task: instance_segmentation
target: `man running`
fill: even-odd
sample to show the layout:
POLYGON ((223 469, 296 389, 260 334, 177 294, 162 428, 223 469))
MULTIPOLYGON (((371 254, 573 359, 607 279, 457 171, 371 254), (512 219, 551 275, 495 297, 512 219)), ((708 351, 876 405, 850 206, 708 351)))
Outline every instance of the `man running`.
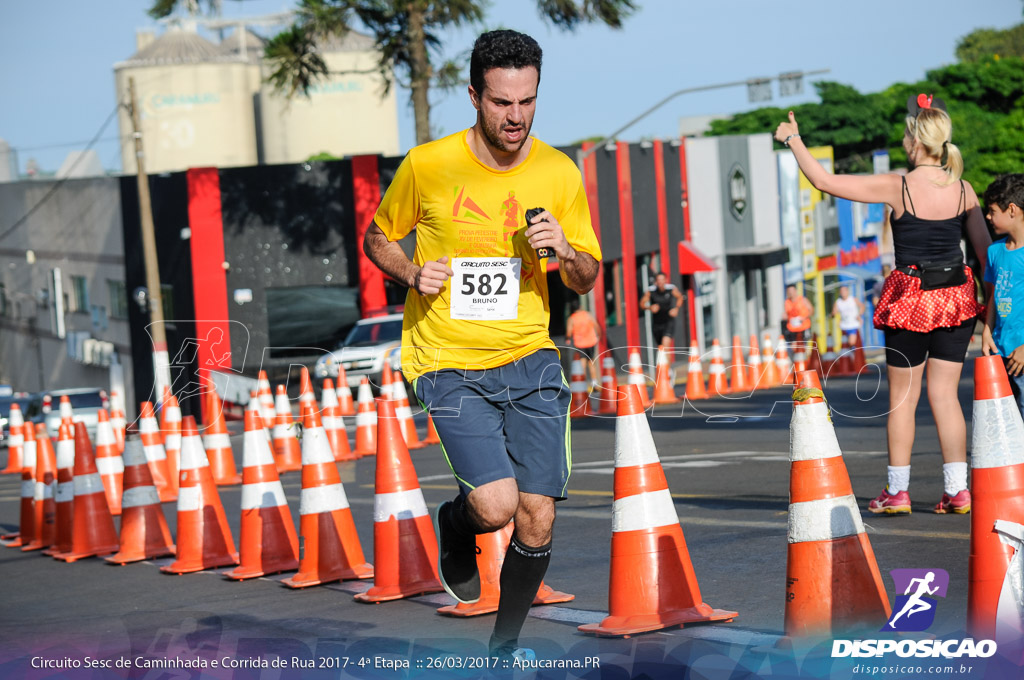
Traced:
POLYGON ((446 456, 461 490, 456 499, 440 504, 434 517, 439 541, 439 572, 446 591, 461 602, 474 602, 480 598, 480 579, 476 563, 476 535, 501 529, 514 518, 515 527, 500 575, 500 602, 490 644, 492 656, 530 656, 518 647, 518 636, 550 561, 555 501, 565 498, 570 466, 568 415, 570 395, 549 330, 546 267, 536 249, 553 249, 563 283, 580 295, 594 286, 601 254, 593 229, 580 173, 572 159, 530 135, 537 99, 543 51, 531 37, 508 29, 481 34, 471 52, 469 97, 477 113, 474 127, 410 150, 383 199, 364 240, 364 252, 389 276, 408 285, 402 337, 402 371, 411 378, 415 395, 433 417, 446 456), (414 260, 410 261, 397 242, 416 227, 414 260), (527 223, 525 212, 534 207, 545 209, 527 223))
POLYGON ((652 311, 652 336, 654 341, 661 345, 674 345, 675 322, 684 299, 679 290, 672 284, 668 282, 667 275, 663 272, 658 272, 655 278, 655 284, 646 291, 640 303, 642 309, 652 311))

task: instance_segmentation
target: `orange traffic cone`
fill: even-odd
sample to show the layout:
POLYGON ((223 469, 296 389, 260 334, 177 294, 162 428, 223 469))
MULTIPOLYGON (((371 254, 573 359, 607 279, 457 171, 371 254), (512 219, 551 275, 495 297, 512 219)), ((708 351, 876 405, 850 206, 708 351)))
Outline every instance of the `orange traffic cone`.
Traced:
POLYGON ((877 631, 890 616, 889 602, 852 488, 816 372, 808 371, 798 374, 791 425, 791 469, 786 597, 783 628, 788 636, 842 635, 852 627, 871 626, 877 631))
POLYGON ((300 504, 300 526, 301 558, 297 574, 283 581, 286 586, 300 588, 343 580, 373 578, 373 565, 366 563, 349 504, 328 439, 314 406, 308 402, 302 405, 302 413, 304 430, 302 446, 303 465, 300 504))
POLYGON ((322 423, 336 462, 355 460, 357 456, 353 454, 350 448, 343 418, 341 415, 333 382, 329 379, 325 379, 323 384, 322 397, 323 410, 322 423))
POLYGON ((722 357, 720 344, 717 338, 712 341, 711 360, 709 367, 708 386, 707 388, 709 393, 721 396, 729 392, 724 362, 722 357))
MULTIPOLYGON (((500 574, 502 566, 514 528, 513 522, 509 522, 505 527, 497 531, 476 535, 478 551, 477 561, 481 584, 480 598, 474 603, 459 602, 439 608, 437 613, 458 617, 471 617, 491 613, 497 611, 500 597, 500 574)), ((573 600, 574 595, 554 590, 542 582, 532 605, 556 604, 573 600)))
POLYGON ((193 416, 186 416, 182 423, 181 463, 177 508, 177 534, 176 559, 172 564, 161 567, 161 572, 177 574, 190 573, 218 567, 238 564, 238 556, 228 523, 193 416))
POLYGON ((763 384, 762 378, 763 372, 760 350, 756 335, 752 334, 750 337, 750 342, 748 360, 749 373, 748 374, 748 389, 752 390, 759 389, 763 389, 768 386, 763 384))
POLYGON ((19 531, 12 534, 3 535, 3 539, 14 539, 6 546, 13 548, 27 545, 33 539, 35 530, 35 471, 37 459, 37 444, 35 438, 35 429, 31 423, 24 423, 23 428, 24 437, 22 453, 22 458, 19 531))
POLYGON ((642 363, 640 352, 637 348, 631 348, 629 355, 628 366, 628 375, 627 384, 632 385, 636 385, 641 397, 645 409, 651 405, 651 400, 647 388, 647 382, 642 363))
POLYGON ((168 392, 162 408, 160 429, 163 441, 167 462, 170 486, 176 494, 178 489, 180 464, 179 466, 181 443, 181 411, 179 403, 176 397, 168 392))
POLYGON ((571 393, 570 412, 570 418, 582 418, 589 416, 589 395, 588 384, 585 370, 582 361, 577 351, 571 363, 570 384, 571 393))
POLYGON ((805 343, 798 342, 793 345, 793 367, 789 374, 787 384, 796 384, 796 375, 801 372, 809 370, 807 359, 807 348, 805 343))
POLYGON ((795 384, 793 372, 793 365, 788 354, 785 338, 780 334, 776 347, 775 363, 780 384, 785 385, 795 384))
MULTIPOLYGON (((657 354, 654 399, 654 404, 669 404, 678 403, 679 400, 674 391, 674 374, 669 356, 670 347, 659 346, 657 354)), ((689 379, 688 381, 688 392, 689 390, 689 379)), ((691 347, 691 352, 695 348, 691 347)))
POLYGON ((45 425, 41 423, 36 426, 36 439, 37 447, 33 498, 34 518, 34 533, 31 541, 21 547, 21 551, 32 551, 50 547, 54 544, 56 533, 56 508, 54 496, 56 485, 56 456, 45 425))
POLYGON ((68 395, 61 395, 59 402, 59 413, 62 420, 66 420, 73 423, 73 408, 70 402, 70 399, 68 395))
POLYGON ((808 369, 817 373, 820 380, 824 379, 825 371, 821 358, 821 354, 818 348, 818 337, 815 335, 813 340, 807 348, 807 355, 808 369))
POLYGON ((124 467, 122 458, 112 426, 104 409, 99 409, 97 416, 95 464, 101 478, 110 515, 120 515, 122 510, 121 505, 123 490, 123 479, 124 467))
POLYGON ((225 575, 229 578, 239 580, 297 569, 299 565, 298 554, 298 541, 292 516, 278 474, 276 465, 264 432, 257 404, 250 399, 250 406, 246 409, 243 460, 243 480, 241 506, 240 565, 225 575))
POLYGON ((56 532, 54 545, 42 553, 46 555, 68 552, 72 546, 74 487, 74 478, 73 471, 75 455, 75 442, 72 432, 72 423, 65 419, 59 427, 56 448, 56 483, 54 497, 56 509, 56 532))
POLYGON ((124 409, 125 407, 123 398, 118 391, 114 390, 111 394, 110 402, 111 410, 109 415, 109 419, 117 447, 117 454, 123 453, 127 422, 124 409))
POLYGON ((1011 391, 1002 357, 991 355, 975 358, 975 390, 973 410, 971 473, 971 532, 969 566, 967 633, 977 639, 993 639, 1000 647, 1000 653, 1019 644, 1024 634, 1024 603, 1018 590, 1024 552, 1024 423, 1011 391))
POLYGON ((706 399, 707 395, 702 368, 701 360, 695 338, 691 342, 689 353, 688 376, 686 395, 687 400, 695 400, 706 399))
POLYGON ((428 413, 427 434, 423 442, 426 445, 440 444, 441 442, 435 426, 431 416, 428 413))
POLYGON ((338 373, 336 381, 336 395, 338 402, 341 416, 354 416, 356 412, 355 410, 352 392, 347 380, 347 376, 343 367, 339 364, 338 369, 338 373))
MULTIPOLYGON (((278 472, 283 473, 301 469, 301 450, 297 435, 298 427, 293 421, 290 403, 283 384, 277 386, 275 401, 276 418, 273 430, 273 442, 278 472)), ((315 409, 315 399, 313 403, 315 409)))
POLYGON ((242 479, 237 470, 224 414, 222 401, 212 386, 208 394, 209 414, 209 423, 203 436, 203 443, 211 474, 216 485, 221 486, 240 484, 242 479))
POLYGON ((300 370, 300 392, 299 405, 301 414, 303 406, 310 404, 315 410, 319 410, 316 399, 309 372, 307 367, 302 366, 300 370))
POLYGON ((385 399, 394 401, 395 397, 393 393, 392 388, 394 381, 394 375, 389 361, 385 360, 383 366, 381 375, 380 396, 385 399))
POLYGON ((696 622, 730 621, 737 616, 736 612, 713 609, 702 600, 677 514, 639 395, 631 385, 621 389, 616 427, 613 518, 611 546, 611 567, 609 589, 609 615, 599 623, 580 626, 580 631, 601 636, 624 636, 696 622))
POLYGON ((261 417, 264 427, 268 428, 272 427, 276 419, 275 401, 269 380, 265 370, 260 370, 258 375, 257 388, 257 395, 261 417))
POLYGON ((105 558, 109 563, 124 564, 174 554, 175 548, 153 479, 143 441, 131 435, 126 441, 123 457, 125 468, 120 537, 120 549, 115 555, 105 558))
POLYGON ((22 466, 22 455, 24 440, 23 427, 25 423, 18 403, 11 403, 8 417, 8 452, 7 465, 0 474, 20 474, 22 466))
POLYGON ((775 387, 781 384, 781 380, 775 359, 775 353, 772 347, 770 336, 765 336, 763 341, 762 360, 763 371, 761 383, 762 387, 767 388, 775 387))
POLYGON ((358 410, 356 417, 355 454, 360 457, 375 454, 377 446, 377 413, 368 379, 365 375, 358 389, 358 410))
POLYGON ((73 490, 74 502, 72 541, 69 551, 56 553, 54 558, 70 563, 86 557, 111 554, 119 549, 118 535, 109 509, 103 482, 100 475, 85 424, 80 422, 75 424, 75 453, 73 490))
POLYGON ((853 351, 853 373, 860 373, 865 366, 866 362, 864 353, 863 342, 861 336, 860 329, 854 332, 853 351))
POLYGON ((375 603, 443 590, 437 571, 438 552, 436 535, 420 489, 416 473, 398 423, 393 402, 381 398, 378 402, 377 440, 378 446, 375 477, 374 530, 374 586, 364 593, 354 596, 357 601, 375 603))
POLYGON ((617 409, 616 401, 618 393, 617 376, 615 362, 610 350, 601 357, 601 390, 598 413, 604 415, 614 414, 617 409))
POLYGON ((139 430, 144 451, 150 470, 152 481, 158 491, 161 503, 176 500, 176 494, 171 485, 169 468, 164 447, 162 443, 158 424, 154 414, 152 402, 141 402, 140 413, 139 430))
POLYGON ((750 370, 743 357, 743 349, 740 343, 740 339, 738 335, 734 335, 733 340, 731 364, 729 368, 731 391, 734 393, 743 393, 753 388, 749 381, 750 370))
POLYGON ((841 331, 838 340, 836 341, 837 349, 837 367, 833 369, 832 376, 836 375, 849 376, 855 374, 854 365, 854 354, 855 350, 847 333, 841 331))
POLYGON ((404 380, 400 371, 394 371, 393 376, 392 391, 396 407, 396 414, 403 432, 407 446, 410 450, 422 448, 426 444, 419 440, 412 414, 410 403, 404 380))

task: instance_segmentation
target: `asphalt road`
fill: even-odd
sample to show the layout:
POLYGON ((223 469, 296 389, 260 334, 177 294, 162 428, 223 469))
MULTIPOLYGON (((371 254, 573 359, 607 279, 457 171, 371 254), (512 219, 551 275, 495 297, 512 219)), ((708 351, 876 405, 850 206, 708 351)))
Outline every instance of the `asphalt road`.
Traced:
MULTIPOLYGON (((533 608, 521 640, 543 661, 595 658, 600 667, 517 672, 515 677, 661 678, 858 677, 851 660, 831 660, 829 641, 798 641, 793 652, 781 641, 786 580, 790 402, 788 390, 781 388, 733 399, 718 399, 655 409, 649 420, 705 603, 739 613, 733 622, 671 629, 624 639, 597 639, 578 632, 577 625, 600 621, 607 612, 615 418, 593 418, 573 421, 573 470, 568 500, 558 505, 554 552, 545 583, 576 596, 570 603, 533 608)), ((287 574, 234 583, 215 571, 173 577, 158 571, 165 559, 117 567, 96 558, 69 564, 12 549, 0 549, 0 678, 328 678, 485 677, 480 665, 494 616, 459 619, 437 615, 436 608, 453 602, 444 592, 376 605, 359 604, 351 596, 369 587, 369 582, 347 582, 295 591, 277 583, 287 574), (146 660, 216 660, 229 668, 152 668, 146 660), (88 663, 109 663, 111 668, 86 669, 88 663)), ((891 600, 894 588, 888 570, 899 568, 943 568, 951 581, 929 634, 964 637, 970 516, 931 514, 942 493, 941 456, 927 404, 919 408, 912 480, 913 515, 892 517, 870 515, 865 507, 885 486, 885 414, 888 397, 885 381, 870 373, 859 379, 834 379, 825 385, 835 428, 869 537, 891 600)), ((374 457, 339 466, 366 557, 373 562, 374 457)), ((412 458, 429 509, 457 491, 438 446, 413 451, 412 458)), ((17 530, 20 478, 0 475, 0 530, 17 530)), ((240 486, 219 489, 237 543, 239 532, 240 486)), ((973 371, 969 360, 959 390, 970 429, 973 371)), ((299 473, 282 476, 293 517, 298 521, 299 473)), ((928 677, 1003 677, 971 660, 976 670, 928 677)), ((231 437, 241 470, 241 436, 231 437)), ((163 507, 173 532, 175 504, 163 507)))

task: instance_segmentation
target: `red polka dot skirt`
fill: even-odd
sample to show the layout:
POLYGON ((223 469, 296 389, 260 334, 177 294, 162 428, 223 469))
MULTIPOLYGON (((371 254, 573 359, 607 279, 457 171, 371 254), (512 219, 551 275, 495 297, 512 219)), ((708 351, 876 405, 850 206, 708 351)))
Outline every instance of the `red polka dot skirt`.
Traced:
POLYGON ((920 291, 920 278, 894 270, 886 280, 873 319, 875 328, 892 328, 909 330, 917 332, 928 332, 936 328, 957 326, 981 313, 982 307, 976 302, 974 279, 970 268, 965 265, 967 281, 959 286, 924 291, 920 291))

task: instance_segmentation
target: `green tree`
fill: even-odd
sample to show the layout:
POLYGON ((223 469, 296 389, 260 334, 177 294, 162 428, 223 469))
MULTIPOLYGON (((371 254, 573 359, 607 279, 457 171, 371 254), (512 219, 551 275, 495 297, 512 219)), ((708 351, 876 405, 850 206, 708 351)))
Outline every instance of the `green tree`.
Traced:
MULTIPOLYGON (((299 0, 295 23, 270 40, 265 53, 272 69, 269 79, 277 89, 290 95, 306 94, 312 85, 329 74, 326 64, 318 52, 318 44, 330 37, 339 37, 359 26, 372 33, 380 55, 378 69, 389 89, 394 78, 410 89, 415 118, 417 144, 431 140, 429 91, 432 85, 451 86, 460 80, 460 67, 450 61, 435 69, 434 63, 442 49, 441 34, 444 29, 483 21, 488 0, 299 0)), ((617 29, 636 10, 635 0, 535 0, 542 17, 560 29, 572 31, 582 24, 600 22, 617 29)), ((200 0, 153 0, 149 14, 155 18, 164 18, 180 7, 196 12, 200 0)), ((207 7, 214 10, 221 0, 207 0, 207 7)))
POLYGON ((956 56, 959 61, 964 62, 980 61, 995 57, 1024 57, 1024 23, 1006 30, 988 29, 979 29, 961 38, 956 47, 956 56))

